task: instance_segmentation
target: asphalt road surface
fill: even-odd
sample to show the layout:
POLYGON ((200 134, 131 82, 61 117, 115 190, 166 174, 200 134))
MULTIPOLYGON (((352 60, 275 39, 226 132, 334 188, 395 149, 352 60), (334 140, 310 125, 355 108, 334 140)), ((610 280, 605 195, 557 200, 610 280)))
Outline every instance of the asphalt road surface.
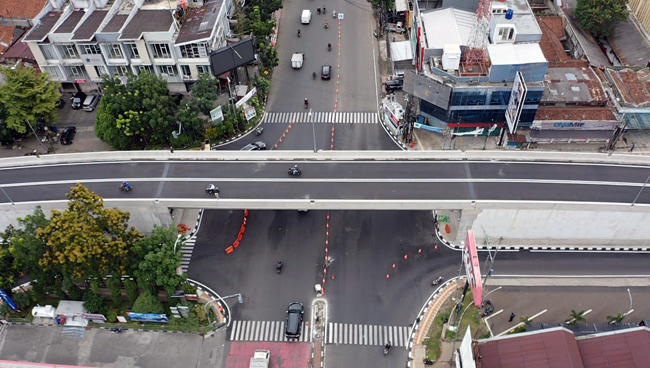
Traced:
POLYGON ((293 161, 160 162, 132 161, 133 162, 49 165, 4 169, 0 181, 4 191, 3 202, 41 201, 63 199, 71 186, 79 182, 84 184, 104 198, 124 198, 125 194, 115 190, 123 180, 129 181, 135 189, 127 195, 131 198, 205 198, 204 189, 208 183, 218 183, 222 198, 241 199, 347 199, 388 200, 452 200, 581 201, 611 203, 631 203, 639 193, 636 203, 650 203, 650 191, 642 190, 648 171, 646 167, 541 163, 477 162, 311 162, 297 162, 303 171, 301 177, 289 177, 286 172, 293 161))

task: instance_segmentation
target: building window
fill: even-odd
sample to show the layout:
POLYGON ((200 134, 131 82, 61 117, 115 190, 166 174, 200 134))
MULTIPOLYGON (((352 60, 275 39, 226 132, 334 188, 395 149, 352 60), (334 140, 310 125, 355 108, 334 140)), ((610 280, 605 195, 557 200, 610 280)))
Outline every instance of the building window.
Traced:
POLYGON ((71 66, 69 69, 72 76, 76 78, 84 76, 83 69, 83 67, 77 66, 71 66))
POLYGON ((138 74, 147 73, 155 74, 154 73, 154 71, 153 66, 147 65, 140 65, 142 66, 138 66, 138 74))
POLYGON ((79 55, 75 45, 71 44, 67 45, 61 45, 60 48, 59 48, 63 56, 63 59, 79 59, 79 55))
POLYGON ((114 66, 115 74, 116 74, 121 77, 124 77, 129 75, 130 73, 130 69, 126 66, 116 66, 115 68, 114 66))
POLYGON ((95 66, 95 70, 98 76, 101 77, 104 75, 108 74, 107 68, 104 66, 95 66))
POLYGON ((171 65, 163 65, 159 66, 161 74, 163 74, 163 76, 175 76, 177 75, 177 71, 175 66, 171 65))
POLYGON ((480 92, 461 91, 457 91, 452 93, 451 106, 472 106, 485 105, 486 97, 484 93, 480 92))
POLYGON ((132 58, 135 59, 139 59, 141 58, 136 44, 132 43, 128 44, 126 44, 132 58))
POLYGON ((55 66, 45 66, 44 68, 45 72, 49 74, 53 79, 63 79, 63 76, 60 71, 59 67, 55 66))
POLYGON ((187 65, 181 65, 181 70, 183 78, 184 77, 190 78, 191 76, 191 70, 189 66, 187 65))
POLYGON ((210 73, 210 69, 208 65, 198 65, 197 68, 199 74, 206 73, 210 73))
POLYGON ((154 58, 162 58, 167 59, 171 58, 171 53, 168 44, 152 44, 151 46, 153 53, 154 58))
POLYGON ((101 50, 99 46, 95 44, 96 45, 81 45, 82 54, 101 54, 101 50))
POLYGON ((49 60, 54 60, 56 59, 56 55, 54 49, 52 45, 39 45, 39 46, 44 57, 49 60))
POLYGON ((124 58, 122 50, 120 44, 113 43, 111 44, 107 44, 108 52, 108 58, 111 59, 120 59, 124 58))
POLYGON ((192 44, 180 46, 180 50, 181 52, 182 58, 198 58, 207 57, 206 46, 205 42, 200 44, 192 44))

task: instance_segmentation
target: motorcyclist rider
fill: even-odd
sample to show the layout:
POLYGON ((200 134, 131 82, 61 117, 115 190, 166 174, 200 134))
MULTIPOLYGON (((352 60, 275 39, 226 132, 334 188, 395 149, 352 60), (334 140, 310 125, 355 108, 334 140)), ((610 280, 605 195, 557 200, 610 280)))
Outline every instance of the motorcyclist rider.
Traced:
POLYGON ((328 50, 331 50, 331 43, 328 43, 328 50))
POLYGON ((121 183, 120 189, 127 191, 131 189, 131 187, 129 183, 125 181, 121 183))
POLYGON ((321 9, 319 6, 317 9, 317 14, 321 14, 321 9))
POLYGON ((325 28, 328 28, 328 22, 329 21, 325 20, 325 28))
POLYGON ((302 36, 301 35, 301 32, 299 28, 297 32, 298 37, 302 36))
POLYGON ((304 100, 304 105, 307 106, 308 106, 308 100, 306 97, 304 100))

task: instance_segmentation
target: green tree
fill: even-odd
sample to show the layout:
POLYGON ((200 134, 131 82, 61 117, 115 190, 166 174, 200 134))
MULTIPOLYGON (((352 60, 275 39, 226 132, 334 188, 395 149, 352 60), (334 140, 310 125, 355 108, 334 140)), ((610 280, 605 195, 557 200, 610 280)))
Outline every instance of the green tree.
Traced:
POLYGON ((209 115, 210 111, 214 108, 214 102, 217 98, 218 85, 218 80, 208 73, 201 73, 192 88, 192 94, 196 100, 197 108, 205 115, 209 115))
POLYGON ((372 6, 375 9, 393 9, 395 4, 394 0, 368 0, 369 4, 370 2, 372 6))
POLYGON ((58 114, 54 103, 60 98, 59 89, 61 84, 51 81, 47 73, 37 73, 35 68, 22 66, 15 68, 0 68, 0 72, 5 76, 5 84, 0 85, 0 102, 6 110, 5 123, 8 128, 19 133, 24 133, 28 131, 28 123, 37 124, 40 116, 48 123, 58 122, 58 114))
POLYGON ((258 53, 260 60, 262 64, 265 69, 271 69, 278 65, 279 65, 279 60, 277 56, 277 51, 275 47, 270 44, 267 40, 261 39, 258 42, 258 53))
POLYGON ((263 76, 258 75, 255 79, 255 83, 257 90, 257 94, 260 100, 262 101, 266 101, 270 88, 270 80, 266 78, 263 76))
MULTIPOLYGON (((201 136, 203 132, 203 127, 206 121, 199 116, 199 112, 195 100, 183 100, 177 113, 176 120, 181 124, 183 133, 192 137, 197 138, 201 136)), ((172 146, 174 142, 172 138, 172 146)))
POLYGON ((566 320, 566 323, 570 324, 571 326, 575 326, 579 323, 583 323, 587 321, 584 317, 585 311, 583 310, 579 312, 576 311, 572 309, 570 314, 570 318, 566 320))
POLYGON ((103 307, 103 297, 99 294, 95 292, 91 291, 87 291, 83 296, 84 308, 92 313, 96 313, 102 311, 103 307))
POLYGON ((251 12, 255 11, 255 8, 257 8, 259 12, 261 21, 271 20, 274 12, 282 8, 282 0, 251 0, 246 3, 246 12, 249 18, 251 12))
POLYGON ((532 323, 532 319, 529 317, 522 317, 520 318, 520 322, 521 322, 525 325, 531 325, 532 323))
POLYGON ((260 6, 254 6, 253 11, 249 13, 249 17, 252 31, 254 35, 258 38, 266 38, 273 34, 276 23, 274 20, 270 19, 263 20, 261 16, 260 10, 260 6))
POLYGON ((139 294, 138 288, 136 283, 131 279, 125 279, 123 283, 124 283, 124 287, 130 302, 134 303, 137 298, 139 294))
POLYGON ((613 35, 614 29, 617 24, 627 19, 628 15, 627 6, 627 0, 578 0, 577 4, 573 12, 574 17, 578 20, 582 28, 586 30, 596 37, 608 37, 613 35))
POLYGON ((164 308, 162 304, 158 298, 149 291, 145 289, 138 297, 135 301, 132 308, 133 312, 142 313, 164 313, 164 308))
POLYGON ((620 312, 615 315, 609 315, 608 314, 607 319, 610 324, 615 324, 620 323, 624 320, 625 316, 622 312, 620 312))
POLYGON ((131 259, 133 255, 133 245, 144 237, 134 227, 128 228, 129 213, 116 209, 106 209, 103 205, 103 199, 81 184, 77 184, 66 196, 69 200, 68 209, 63 212, 52 210, 50 223, 43 229, 38 229, 35 237, 46 242, 47 249, 39 263, 46 270, 55 269, 60 271, 63 276, 78 279, 83 279, 93 277, 104 277, 107 273, 118 274, 126 274, 131 268, 131 259))
POLYGON ((105 99, 101 99, 97 110, 95 126, 95 131, 98 138, 112 147, 117 150, 128 150, 133 148, 133 138, 124 134, 122 130, 116 125, 116 117, 111 112, 111 106, 107 103, 103 103, 105 99))
POLYGON ((26 292, 16 292, 11 296, 12 300, 18 309, 23 310, 30 306, 31 300, 30 295, 26 292))
POLYGON ((120 278, 115 276, 113 277, 108 278, 107 282, 108 286, 111 296, 112 301, 114 305, 119 305, 122 301, 122 296, 120 286, 120 278))
POLYGON ((173 294, 180 283, 184 280, 183 276, 177 274, 177 269, 181 264, 182 255, 179 250, 183 246, 180 240, 176 245, 176 252, 174 255, 174 245, 177 239, 177 232, 175 227, 155 227, 150 236, 136 243, 135 250, 139 262, 136 269, 133 273, 137 280, 139 285, 145 289, 160 286, 169 294, 173 294))

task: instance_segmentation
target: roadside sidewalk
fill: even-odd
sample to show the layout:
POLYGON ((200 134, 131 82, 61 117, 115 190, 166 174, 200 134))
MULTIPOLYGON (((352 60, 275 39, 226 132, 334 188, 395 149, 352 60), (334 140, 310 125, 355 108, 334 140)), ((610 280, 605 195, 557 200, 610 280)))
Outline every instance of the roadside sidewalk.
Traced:
MULTIPOLYGON (((458 282, 463 279, 453 279, 443 284, 432 296, 416 319, 416 323, 413 328, 412 339, 411 343, 412 347, 409 353, 409 362, 408 367, 419 368, 424 368, 426 355, 425 347, 422 343, 427 335, 432 324, 440 310, 445 303, 453 294, 459 286, 458 282)), ((450 359, 453 353, 450 349, 446 349, 443 343, 442 353, 438 361, 443 363, 438 363, 433 367, 450 367, 447 363, 450 359)))

